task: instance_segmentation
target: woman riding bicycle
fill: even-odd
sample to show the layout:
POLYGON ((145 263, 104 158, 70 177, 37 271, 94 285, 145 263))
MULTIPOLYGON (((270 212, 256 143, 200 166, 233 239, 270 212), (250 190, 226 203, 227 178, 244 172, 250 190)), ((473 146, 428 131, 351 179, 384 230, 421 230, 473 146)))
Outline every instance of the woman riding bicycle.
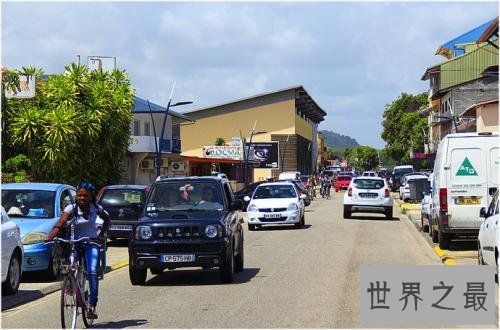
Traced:
MULTIPOLYGON (((110 221, 108 215, 100 205, 96 204, 95 187, 89 182, 83 181, 75 187, 77 191, 76 198, 76 205, 72 204, 68 205, 64 210, 57 224, 49 234, 46 239, 47 242, 59 234, 67 221, 72 218, 76 218, 75 225, 75 239, 83 237, 88 237, 94 240, 102 241, 109 226, 110 221), (97 226, 101 224, 96 223, 98 216, 104 221, 102 228, 98 234, 97 230, 97 226)), ((87 317, 90 319, 96 319, 97 315, 95 309, 98 299, 98 286, 99 248, 91 244, 82 244, 79 248, 79 252, 84 256, 86 268, 89 277, 90 295, 90 307, 87 317)))

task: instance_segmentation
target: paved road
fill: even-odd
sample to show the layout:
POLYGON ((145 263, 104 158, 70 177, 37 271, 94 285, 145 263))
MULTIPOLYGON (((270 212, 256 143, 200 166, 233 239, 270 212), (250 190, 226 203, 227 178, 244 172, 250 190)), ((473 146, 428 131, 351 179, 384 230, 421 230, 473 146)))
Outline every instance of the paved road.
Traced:
MULTIPOLYGON (((299 230, 288 228, 271 228, 253 232, 245 231, 245 272, 236 275, 235 283, 224 285, 219 283, 218 273, 213 270, 181 270, 167 271, 158 276, 148 275, 147 287, 133 286, 129 283, 127 267, 111 272, 101 283, 101 298, 98 309, 99 317, 96 327, 109 328, 136 327, 159 328, 317 328, 345 328, 362 327, 359 315, 359 282, 360 266, 364 264, 377 264, 440 265, 441 261, 412 223, 400 215, 396 206, 393 221, 386 221, 382 215, 363 216, 347 220, 342 218, 342 193, 335 193, 331 200, 315 200, 306 210, 306 228, 299 230)), ((2 328, 59 328, 59 293, 55 293, 33 302, 2 313, 2 328)))

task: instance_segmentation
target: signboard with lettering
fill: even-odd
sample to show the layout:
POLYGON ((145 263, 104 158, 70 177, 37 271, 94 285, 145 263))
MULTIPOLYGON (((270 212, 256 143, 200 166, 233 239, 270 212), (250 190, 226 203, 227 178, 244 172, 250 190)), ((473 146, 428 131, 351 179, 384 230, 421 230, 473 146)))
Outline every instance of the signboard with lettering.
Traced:
POLYGON ((6 88, 5 91, 5 97, 10 98, 31 98, 35 97, 35 89, 36 83, 35 85, 36 80, 34 75, 19 75, 20 85, 20 89, 17 93, 13 93, 15 92, 6 88))
POLYGON ((250 143, 245 143, 245 150, 248 150, 248 160, 259 162, 253 166, 254 168, 269 169, 275 169, 279 168, 279 151, 278 142, 254 142, 250 143))
POLYGON ((241 159, 241 148, 238 146, 204 146, 203 149, 203 157, 208 158, 215 158, 236 159, 241 159))

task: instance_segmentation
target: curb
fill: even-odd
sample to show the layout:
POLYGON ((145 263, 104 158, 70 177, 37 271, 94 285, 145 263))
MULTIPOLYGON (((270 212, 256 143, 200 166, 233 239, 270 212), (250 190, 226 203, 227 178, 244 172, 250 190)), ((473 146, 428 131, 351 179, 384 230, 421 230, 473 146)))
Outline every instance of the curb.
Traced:
MULTIPOLYGON (((61 282, 54 282, 49 285, 44 287, 39 290, 36 290, 19 295, 17 294, 11 296, 4 302, 2 296, 2 306, 1 310, 3 311, 34 301, 54 292, 61 290, 61 282)), ((128 258, 125 258, 114 263, 110 266, 105 267, 107 268, 105 274, 123 267, 127 266, 129 262, 128 258)))

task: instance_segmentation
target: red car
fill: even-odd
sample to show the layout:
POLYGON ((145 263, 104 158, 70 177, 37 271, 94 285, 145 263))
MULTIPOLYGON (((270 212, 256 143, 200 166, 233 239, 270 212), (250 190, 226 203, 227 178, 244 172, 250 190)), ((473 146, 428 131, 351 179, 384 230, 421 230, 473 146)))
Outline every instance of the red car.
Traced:
POLYGON ((349 185, 352 178, 352 176, 345 175, 341 175, 337 177, 335 181, 335 191, 338 192, 338 191, 343 189, 347 189, 349 185))

